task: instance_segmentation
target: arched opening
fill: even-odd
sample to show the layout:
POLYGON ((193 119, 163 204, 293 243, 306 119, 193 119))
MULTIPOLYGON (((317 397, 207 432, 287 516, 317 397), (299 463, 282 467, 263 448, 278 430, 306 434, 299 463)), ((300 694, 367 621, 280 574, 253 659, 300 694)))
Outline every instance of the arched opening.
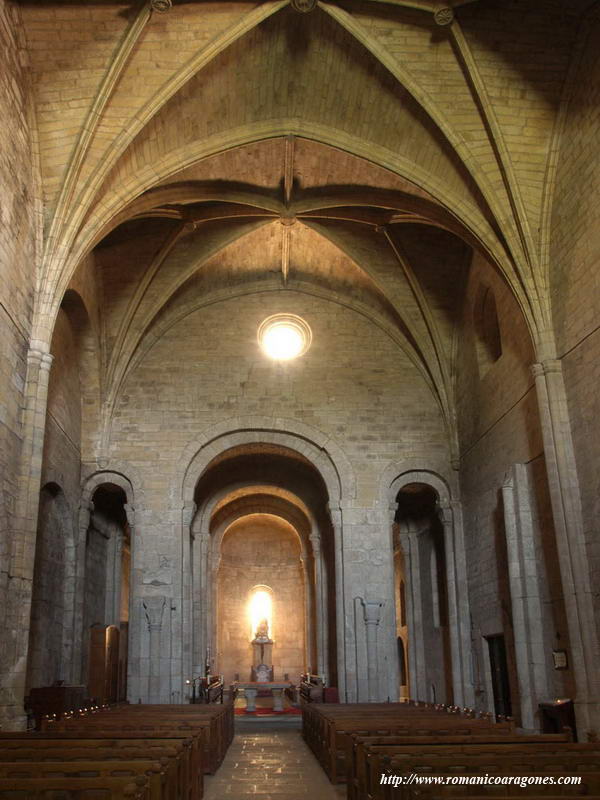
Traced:
POLYGON ((123 489, 112 483, 103 483, 96 488, 92 496, 93 510, 91 514, 85 540, 85 576, 83 598, 82 676, 91 697, 103 702, 113 702, 126 699, 131 549, 130 531, 125 509, 127 499, 123 489))
POLYGON ((251 642, 257 636, 259 631, 266 636, 272 637, 273 633, 273 590, 269 587, 264 585, 255 587, 251 590, 250 599, 248 604, 250 623, 250 638, 251 642))
POLYGON ((399 683, 398 695, 400 699, 409 698, 408 671, 406 661, 406 651, 408 643, 408 635, 405 580, 406 572, 405 558, 397 536, 394 551, 394 566, 396 625, 397 648, 399 683))
POLYGON ((476 342, 477 361, 480 377, 484 377, 491 367, 502 356, 502 342, 495 297, 492 288, 482 284, 478 290, 473 310, 473 319, 476 342))
POLYGON ((404 641, 402 637, 398 635, 397 640, 399 671, 400 678, 399 680, 401 689, 407 687, 408 683, 406 663, 406 655, 404 641))
POLYGON ((27 689, 50 686, 59 681, 67 682, 71 679, 70 646, 72 636, 74 589, 73 581, 74 557, 72 521, 68 504, 61 488, 56 483, 48 483, 41 489, 38 517, 34 570, 28 657, 27 689))
POLYGON ((321 476, 305 457, 283 446, 260 444, 235 447, 213 460, 198 482, 195 492, 197 511, 192 527, 192 540, 194 671, 223 674, 226 682, 236 679, 246 681, 256 678, 257 653, 261 653, 273 679, 296 682, 305 671, 323 675, 329 685, 337 686, 335 582, 333 531, 327 508, 328 495, 321 476))
POLYGON ((298 533, 290 523, 280 517, 265 513, 251 513, 236 520, 228 527, 222 539, 217 577, 217 671, 224 675, 226 683, 236 679, 244 681, 256 680, 256 669, 259 664, 266 664, 273 680, 284 680, 286 675, 297 683, 308 664, 305 637, 306 626, 313 627, 313 620, 306 620, 305 584, 306 578, 303 567, 301 542, 298 533), (252 642, 265 637, 273 643, 259 661, 254 657, 252 642))
MULTIPOLYGON (((395 555, 397 637, 402 639, 404 644, 408 644, 410 669, 409 682, 410 697, 431 702, 452 702, 453 698, 445 555, 443 527, 438 514, 438 494, 432 487, 423 483, 409 483, 401 488, 396 497, 397 507, 395 518, 398 545, 395 555)), ((398 665, 402 676, 403 664, 398 665)), ((401 695, 405 691, 401 683, 401 695)))

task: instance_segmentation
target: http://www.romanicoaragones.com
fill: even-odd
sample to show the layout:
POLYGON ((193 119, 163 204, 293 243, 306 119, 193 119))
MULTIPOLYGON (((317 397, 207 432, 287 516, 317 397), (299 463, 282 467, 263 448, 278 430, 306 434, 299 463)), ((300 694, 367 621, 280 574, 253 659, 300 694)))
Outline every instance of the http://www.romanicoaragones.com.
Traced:
POLYGON ((517 775, 510 776, 490 775, 464 775, 440 776, 411 773, 407 775, 399 775, 388 773, 381 773, 380 784, 385 784, 397 787, 411 785, 415 786, 438 785, 484 785, 488 786, 501 785, 510 785, 524 788, 534 785, 545 786, 568 785, 581 785, 581 776, 547 776, 533 775, 529 776, 517 775))

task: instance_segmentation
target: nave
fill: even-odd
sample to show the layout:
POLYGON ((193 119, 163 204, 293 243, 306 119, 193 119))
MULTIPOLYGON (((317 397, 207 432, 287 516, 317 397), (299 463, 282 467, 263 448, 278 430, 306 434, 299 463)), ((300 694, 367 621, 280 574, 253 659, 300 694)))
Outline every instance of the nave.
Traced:
POLYGON ((565 728, 555 733, 529 734, 517 728, 512 719, 480 715, 471 709, 417 702, 376 704, 302 703, 302 732, 293 718, 261 721, 244 717, 235 725, 234 703, 228 701, 215 704, 173 705, 129 704, 89 708, 44 718, 38 732, 0 731, 0 800, 214 800, 252 797, 285 800, 332 800, 346 796, 350 800, 437 800, 441 798, 526 797, 535 800, 572 796, 600 799, 600 748, 597 742, 576 742, 573 729, 565 728))
POLYGON ((236 730, 234 739, 218 772, 206 778, 204 800, 241 800, 245 798, 260 798, 264 800, 302 800, 309 797, 313 800, 335 800, 346 796, 346 788, 342 785, 332 785, 302 738, 298 721, 246 723, 236 720, 236 730))

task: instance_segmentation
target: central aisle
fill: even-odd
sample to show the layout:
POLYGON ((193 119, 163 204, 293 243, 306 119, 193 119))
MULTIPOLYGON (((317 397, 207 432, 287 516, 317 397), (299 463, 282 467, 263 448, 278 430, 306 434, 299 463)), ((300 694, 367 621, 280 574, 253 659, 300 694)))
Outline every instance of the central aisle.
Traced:
POLYGON ((265 723, 250 725, 236 725, 236 735, 220 768, 215 776, 206 776, 204 800, 237 800, 243 798, 266 800, 338 800, 346 796, 345 785, 334 786, 330 784, 324 772, 303 740, 299 729, 295 726, 265 723))

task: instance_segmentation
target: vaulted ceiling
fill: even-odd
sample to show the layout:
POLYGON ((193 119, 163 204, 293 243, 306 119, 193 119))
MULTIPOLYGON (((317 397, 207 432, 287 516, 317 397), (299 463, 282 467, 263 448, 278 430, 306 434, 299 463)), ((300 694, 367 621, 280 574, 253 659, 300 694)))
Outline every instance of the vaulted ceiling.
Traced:
POLYGON ((510 285, 537 343, 549 326, 548 237, 562 111, 569 92, 569 71, 588 0, 386 0, 219 2, 27 2, 20 2, 33 85, 44 210, 44 228, 36 323, 40 338, 47 332, 80 261, 93 249, 105 294, 104 400, 110 409, 126 376, 151 344, 183 315, 221 297, 283 287, 350 304, 389 332, 422 372, 448 418, 452 413, 452 340, 472 251, 477 249, 510 285))

